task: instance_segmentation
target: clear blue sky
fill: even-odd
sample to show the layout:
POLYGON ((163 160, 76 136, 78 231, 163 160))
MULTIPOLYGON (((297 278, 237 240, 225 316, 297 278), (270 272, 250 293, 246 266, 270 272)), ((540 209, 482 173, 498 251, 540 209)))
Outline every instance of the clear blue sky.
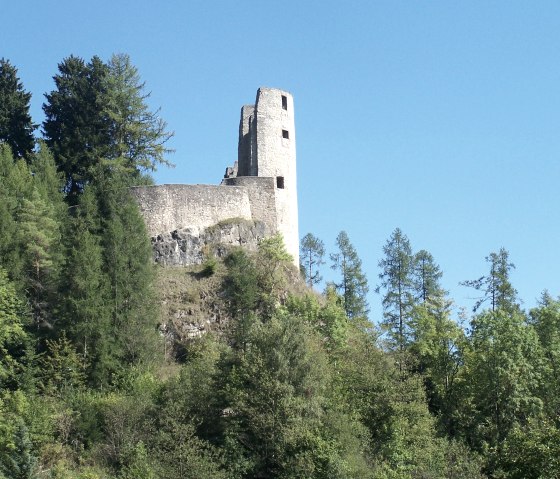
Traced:
MULTIPOLYGON (((396 226, 402 228, 415 250, 428 249, 444 271, 443 283, 459 306, 468 306, 473 293, 457 283, 487 273, 486 255, 505 246, 517 268, 511 278, 526 307, 532 307, 543 288, 560 295, 560 227, 558 208, 560 165, 560 2, 556 1, 318 1, 141 1, 1 1, 0 53, 17 67, 25 88, 31 92, 34 122, 41 123, 43 94, 53 89, 52 78, 60 61, 71 53, 87 59, 96 54, 106 61, 112 53, 128 53, 152 92, 151 107, 157 107, 175 134, 173 141, 175 169, 156 172, 157 183, 218 183, 226 167, 236 159, 239 107, 253 102, 259 85, 288 89, 295 97, 301 235, 310 232, 323 239, 331 252, 338 232, 346 229, 361 258, 372 289, 376 284, 383 244, 396 226)), ((372 320, 381 317, 379 296, 371 293, 372 320)))

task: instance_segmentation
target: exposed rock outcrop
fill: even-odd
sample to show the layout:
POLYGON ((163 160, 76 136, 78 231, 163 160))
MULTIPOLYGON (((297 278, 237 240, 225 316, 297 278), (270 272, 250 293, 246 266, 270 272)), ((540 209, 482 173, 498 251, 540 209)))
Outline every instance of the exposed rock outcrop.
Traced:
POLYGON ((216 225, 202 229, 189 228, 176 230, 165 234, 160 234, 151 238, 155 263, 160 265, 173 266, 195 264, 200 264, 210 255, 221 257, 225 256, 228 250, 235 246, 241 246, 249 250, 256 250, 259 241, 267 235, 264 222, 246 220, 239 218, 233 218, 221 222, 216 225))

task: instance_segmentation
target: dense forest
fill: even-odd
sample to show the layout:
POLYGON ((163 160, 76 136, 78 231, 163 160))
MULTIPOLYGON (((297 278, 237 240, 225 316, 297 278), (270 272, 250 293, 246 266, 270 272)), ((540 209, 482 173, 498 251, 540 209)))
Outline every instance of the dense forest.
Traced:
POLYGON ((203 264, 189 268, 163 268, 153 265, 150 241, 136 205, 127 192, 130 186, 151 183, 150 171, 168 163, 166 142, 172 135, 157 111, 149 110, 144 84, 127 55, 115 55, 108 61, 67 57, 58 66, 53 90, 45 95, 43 125, 35 125, 29 113, 30 97, 9 60, 0 60, 0 479, 21 479, 390 478, 560 478, 560 301, 544 291, 538 307, 525 312, 509 279, 513 265, 505 248, 487 255, 488 270, 463 284, 476 290, 480 299, 459 324, 452 316, 452 299, 441 285, 442 271, 429 251, 414 251, 407 236, 397 227, 383 247, 374 289, 384 298, 380 324, 371 323, 366 299, 369 287, 359 256, 344 230, 337 236, 336 251, 327 256, 322 240, 309 233, 301 240, 301 271, 295 270, 280 237, 267 238, 254 253, 234 248, 218 259, 209 253, 203 264), (164 319, 158 281, 171 271, 191 283, 183 301, 195 303, 205 296, 220 310, 220 326, 186 341, 171 335, 164 319), (333 267, 337 278, 320 293, 322 267, 333 267))

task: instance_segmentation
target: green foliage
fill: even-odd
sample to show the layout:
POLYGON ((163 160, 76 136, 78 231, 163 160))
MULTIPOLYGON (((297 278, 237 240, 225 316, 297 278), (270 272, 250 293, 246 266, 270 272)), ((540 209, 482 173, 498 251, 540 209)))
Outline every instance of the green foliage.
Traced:
POLYGON ((362 263, 346 232, 342 230, 337 237, 336 242, 338 251, 330 256, 332 263, 332 268, 340 273, 341 279, 339 283, 335 283, 335 287, 340 293, 343 299, 343 306, 349 319, 358 321, 358 322, 367 320, 367 316, 369 311, 366 296, 369 290, 366 276, 362 271, 362 263))
POLYGON ((9 146, 0 142, 0 263, 9 273, 11 279, 15 280, 18 289, 23 289, 24 273, 24 258, 23 254, 17 214, 24 199, 29 196, 32 188, 31 175, 26 163, 22 160, 14 160, 9 146))
POLYGON ((509 262, 509 254, 505 248, 501 248, 497 254, 493 252, 485 259, 490 265, 490 271, 487 276, 483 276, 475 280, 464 281, 461 284, 483 292, 483 296, 477 300, 473 308, 473 312, 476 312, 487 300, 490 304, 490 309, 493 311, 500 309, 511 312, 519 309, 517 298, 517 291, 514 289, 509 280, 510 271, 515 268, 514 264, 509 262))
POLYGON ((415 361, 414 368, 423 374, 429 405, 432 412, 436 414, 444 431, 452 437, 455 431, 453 412, 457 410, 461 367, 463 363, 463 351, 466 347, 466 338, 463 330, 450 316, 450 303, 441 298, 434 301, 430 300, 415 307, 412 314, 411 327, 413 334, 413 340, 409 350, 415 361))
POLYGON ((560 300, 555 300, 547 294, 544 294, 538 307, 531 310, 529 322, 533 327, 538 337, 542 353, 541 363, 537 365, 541 371, 542 379, 539 389, 539 396, 543 401, 545 410, 549 418, 555 419, 560 410, 560 300))
POLYGON ((471 323, 470 349, 464 356, 464 394, 463 428, 470 444, 474 445, 478 450, 495 455, 498 461, 502 453, 502 445, 511 430, 519 425, 523 425, 542 411, 542 402, 536 393, 541 380, 540 369, 536 360, 541 355, 535 330, 526 323, 524 316, 520 312, 508 313, 502 310, 494 312, 489 311, 476 316, 471 323))
POLYGON ((324 262, 323 258, 325 253, 324 244, 321 240, 310 233, 308 233, 301 239, 300 250, 301 266, 307 282, 310 288, 322 281, 322 276, 320 275, 319 268, 324 262))
MULTIPOLYGON (((360 477, 354 474, 364 466, 351 461, 346 456, 347 448, 341 441, 340 432, 335 425, 341 423, 334 419, 336 413, 329 408, 329 379, 326 358, 309 326, 286 312, 278 311, 267 323, 255 322, 248 333, 248 349, 235 356, 233 364, 227 371, 225 396, 228 414, 225 418, 225 446, 239 473, 246 477, 307 477, 311 478, 360 477)), ((356 461, 359 454, 351 457, 356 461)), ((345 434, 352 435, 350 431, 345 430, 345 434)))
POLYGON ((58 64, 58 73, 53 77, 56 89, 45 95, 46 102, 43 106, 45 117, 43 124, 43 130, 46 142, 53 153, 59 168, 64 174, 66 181, 66 191, 72 195, 78 194, 92 178, 92 171, 100 161, 108 155, 110 134, 108 121, 103 111, 106 78, 109 73, 108 67, 95 55, 87 65, 84 60, 71 55, 58 64))
POLYGON ((391 347, 403 351, 410 344, 411 336, 410 323, 413 308, 415 304, 414 258, 408 238, 397 227, 383 247, 385 257, 378 263, 382 271, 379 275, 381 282, 376 291, 386 290, 382 302, 384 310, 382 326, 388 334, 391 347))
POLYGON ((105 78, 105 85, 106 96, 104 97, 103 110, 109 120, 110 150, 108 157, 113 162, 131 172, 140 172, 146 170, 155 170, 158 164, 171 166, 164 156, 173 151, 165 147, 165 143, 173 136, 173 132, 167 132, 167 123, 159 117, 159 111, 151 112, 146 103, 150 93, 144 93, 145 84, 141 81, 137 68, 133 66, 128 55, 124 54, 114 54, 108 63, 108 74, 105 78))
POLYGON ((41 197, 37 189, 33 189, 29 198, 23 198, 18 212, 19 232, 23 246, 24 272, 26 276, 26 287, 30 297, 33 317, 37 324, 43 326, 51 326, 52 318, 52 312, 49 307, 49 296, 53 294, 56 287, 56 271, 55 264, 56 246, 61 237, 52 206, 41 197))
POLYGON ((533 478, 552 479, 560 476, 560 430, 555 422, 540 418, 531 420, 524 426, 516 426, 510 433, 505 441, 503 453, 499 464, 501 471, 501 477, 516 479, 524 479, 533 478))
POLYGON ((340 303, 340 299, 333 288, 327 290, 326 300, 326 304, 321 304, 316 296, 309 294, 302 297, 294 296, 290 296, 286 304, 286 308, 290 314, 297 316, 310 325, 319 333, 324 340, 327 350, 333 355, 339 350, 344 348, 347 342, 349 326, 345 312, 340 303))
POLYGON ((29 339, 24 329, 25 323, 25 311, 23 303, 16 293, 14 285, 8 280, 6 271, 0 267, 0 391, 4 389, 16 389, 22 374, 24 370, 29 339))
POLYGON ((114 180, 101 185, 98 195, 101 205, 99 209, 102 217, 101 244, 103 248, 103 269, 109 280, 108 302, 111 319, 111 333, 115 339, 113 355, 126 364, 149 363, 160 354, 160 343, 156 333, 157 315, 157 307, 153 293, 154 268, 152 262, 151 246, 146 233, 144 221, 138 210, 138 205, 134 202, 125 186, 114 180))
POLYGON ((33 124, 29 111, 31 94, 25 91, 21 82, 17 75, 17 69, 7 60, 3 58, 0 61, 0 143, 5 142, 11 149, 14 155, 19 158, 28 158, 34 148, 35 142, 33 135, 36 125, 33 124))
POLYGON ((113 56, 107 64, 95 55, 87 65, 82 58, 70 56, 58 65, 59 72, 54 78, 56 89, 46 95, 46 102, 43 106, 46 118, 43 125, 46 142, 53 151, 56 161, 66 180, 66 190, 73 197, 82 191, 85 186, 101 174, 113 173, 126 174, 142 182, 142 171, 154 170, 158 164, 170 164, 164 156, 171 151, 163 146, 174 135, 166 131, 166 125, 156 112, 151 112, 146 103, 149 94, 144 94, 144 85, 140 80, 137 70, 131 63, 129 57, 121 54, 113 56))
POLYGON ((72 343, 64 335, 58 340, 46 340, 47 351, 41 360, 42 380, 42 385, 46 393, 50 395, 55 395, 64 396, 69 394, 70 390, 83 387, 85 376, 85 366, 83 358, 77 353, 72 343))

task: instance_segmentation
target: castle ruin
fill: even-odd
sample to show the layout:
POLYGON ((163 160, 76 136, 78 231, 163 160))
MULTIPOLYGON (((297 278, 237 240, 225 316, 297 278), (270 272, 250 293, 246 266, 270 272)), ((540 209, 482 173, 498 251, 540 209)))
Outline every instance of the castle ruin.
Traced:
POLYGON ((294 109, 292 95, 282 90, 270 88, 259 88, 255 104, 242 106, 239 128, 238 158, 234 165, 226 169, 226 173, 220 185, 204 185, 170 184, 132 188, 132 194, 137 200, 153 244, 155 261, 164 264, 190 264, 203 262, 205 250, 216 245, 241 245, 251 249, 255 248, 260 239, 278 233, 282 234, 287 249, 294 259, 294 264, 299 265, 299 246, 294 109))

